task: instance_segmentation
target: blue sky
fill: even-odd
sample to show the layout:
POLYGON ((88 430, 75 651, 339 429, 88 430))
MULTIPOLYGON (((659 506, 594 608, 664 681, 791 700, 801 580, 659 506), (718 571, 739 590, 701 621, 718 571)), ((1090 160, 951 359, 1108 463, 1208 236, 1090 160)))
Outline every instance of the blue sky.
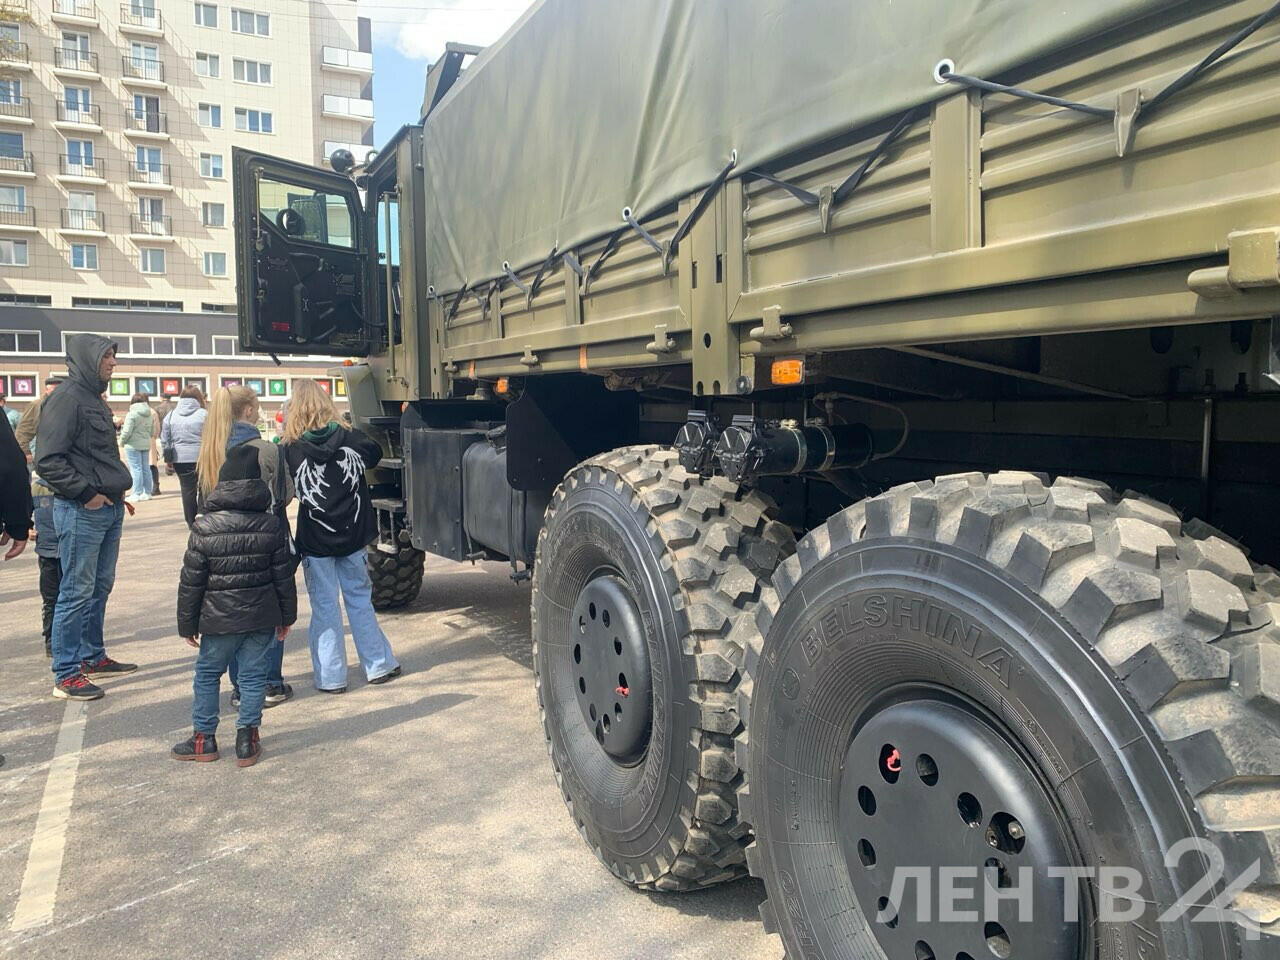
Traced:
POLYGON ((378 147, 403 124, 417 121, 428 65, 438 58, 446 42, 452 41, 484 45, 495 41, 519 16, 532 0, 357 0, 361 15, 370 17, 373 27, 375 126, 374 142, 378 147))

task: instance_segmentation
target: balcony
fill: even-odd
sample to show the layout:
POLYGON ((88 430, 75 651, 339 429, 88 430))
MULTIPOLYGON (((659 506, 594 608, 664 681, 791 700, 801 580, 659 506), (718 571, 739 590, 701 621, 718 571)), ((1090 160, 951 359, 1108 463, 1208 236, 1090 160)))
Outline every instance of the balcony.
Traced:
POLYGON ((34 206, 24 205, 0 204, 0 229, 12 231, 35 231, 36 213, 34 206))
POLYGON ((371 76, 373 72, 373 59, 371 53, 364 52, 337 47, 323 46, 321 54, 321 67, 332 71, 357 74, 363 76, 371 76))
POLYGON ((127 110, 125 114, 125 120, 124 131, 126 136, 149 139, 169 139, 167 127, 167 116, 164 112, 127 110))
POLYGON ((325 94, 322 100, 322 112, 325 116, 364 121, 373 121, 373 100, 325 94))
POLYGON ((96 5, 92 0, 54 0, 51 12, 51 18, 54 22, 75 25, 96 26, 100 20, 96 5))
POLYGON ((0 176, 18 177, 26 179, 34 179, 34 172, 33 155, 29 151, 15 155, 0 155, 0 176))
POLYGON ((97 132, 101 132, 101 111, 99 105, 70 104, 64 101, 57 101, 55 125, 69 127, 77 129, 91 129, 97 132))
POLYGON ((125 85, 162 88, 166 87, 164 63, 162 60, 128 56, 122 59, 122 79, 125 85))
POLYGON ((0 123, 8 123, 26 125, 33 125, 31 114, 31 102, 29 97, 10 97, 6 99, 0 99, 0 123))
POLYGON ((53 68, 54 74, 96 78, 100 80, 99 58, 97 53, 86 51, 73 47, 55 47, 53 68))
POLYGON ((131 217, 130 236, 134 239, 141 239, 150 241, 161 240, 173 240, 171 216, 154 216, 144 217, 134 213, 131 217))
POLYGON ((104 218, 101 212, 95 209, 72 209, 62 208, 61 213, 61 226, 59 232, 65 234, 90 235, 100 235, 105 233, 104 218))
POLYGON ((121 5, 119 28, 122 33, 128 33, 159 37, 163 35, 163 27, 162 18, 155 6, 144 3, 136 2, 121 5))
POLYGON ((57 177, 60 181, 76 183, 80 182, 102 184, 106 182, 104 161, 98 157, 87 158, 62 154, 59 158, 59 172, 57 177))
POLYGON ((128 182, 131 188, 145 190, 157 190, 172 191, 171 174, 171 165, 162 163, 140 163, 135 161, 128 164, 128 182))
POLYGON ((0 41, 0 63, 8 73, 16 71, 27 72, 31 71, 30 56, 30 47, 27 43, 4 39, 0 41))

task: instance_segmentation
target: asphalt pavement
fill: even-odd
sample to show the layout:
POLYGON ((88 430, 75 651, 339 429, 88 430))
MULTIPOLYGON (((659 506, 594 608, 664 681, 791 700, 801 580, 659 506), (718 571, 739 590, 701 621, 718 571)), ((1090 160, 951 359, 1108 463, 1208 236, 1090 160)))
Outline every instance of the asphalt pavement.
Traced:
POLYGON ((425 588, 413 606, 380 618, 406 673, 388 685, 367 685, 350 650, 350 687, 342 697, 314 692, 305 638, 308 608, 299 575, 300 622, 286 644, 285 671, 296 698, 264 714, 260 765, 242 770, 234 764, 234 715, 223 692, 221 760, 206 764, 176 763, 168 748, 189 733, 193 650, 175 635, 175 588, 186 537, 178 496, 172 493, 145 503, 126 522, 116 584, 107 610, 107 653, 141 665, 137 673, 105 682, 107 697, 86 705, 54 700, 42 647, 36 561, 31 552, 0 566, 0 751, 8 760, 0 770, 0 956, 66 960, 116 958, 325 958, 696 958, 778 960, 782 947, 763 933, 756 911, 765 891, 753 880, 687 895, 638 892, 615 879, 586 848, 572 826, 551 773, 533 691, 528 638, 528 586, 512 584, 503 565, 464 566, 429 558, 425 588))

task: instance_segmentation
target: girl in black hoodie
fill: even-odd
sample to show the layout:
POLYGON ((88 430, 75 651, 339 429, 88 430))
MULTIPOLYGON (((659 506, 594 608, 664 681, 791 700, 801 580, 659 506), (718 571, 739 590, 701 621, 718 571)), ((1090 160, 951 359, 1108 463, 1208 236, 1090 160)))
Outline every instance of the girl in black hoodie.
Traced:
POLYGON ((364 472, 375 467, 383 455, 380 446, 360 431, 342 428, 332 401, 314 381, 300 380, 295 382, 283 433, 283 453, 294 483, 299 506, 296 539, 312 608, 308 635, 317 690, 330 693, 345 693, 347 666, 339 597, 341 593, 359 659, 369 683, 382 683, 400 675, 401 669, 378 622, 371 601, 372 587, 365 562, 365 549, 376 537, 378 531, 364 472))

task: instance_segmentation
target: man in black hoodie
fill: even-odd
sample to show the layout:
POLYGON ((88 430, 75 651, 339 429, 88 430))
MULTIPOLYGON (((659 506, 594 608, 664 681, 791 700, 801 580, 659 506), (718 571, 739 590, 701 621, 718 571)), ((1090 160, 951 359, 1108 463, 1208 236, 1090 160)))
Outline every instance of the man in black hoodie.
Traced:
POLYGON ((84 333, 67 337, 68 379, 44 400, 36 439, 36 472, 55 493, 54 516, 63 575, 55 610, 52 634, 54 697, 92 701, 104 693, 90 678, 135 671, 137 665, 120 663, 105 655, 103 631, 106 602, 113 586, 125 507, 123 497, 133 481, 119 454, 111 412, 102 397, 116 363, 116 345, 103 337, 84 333))

